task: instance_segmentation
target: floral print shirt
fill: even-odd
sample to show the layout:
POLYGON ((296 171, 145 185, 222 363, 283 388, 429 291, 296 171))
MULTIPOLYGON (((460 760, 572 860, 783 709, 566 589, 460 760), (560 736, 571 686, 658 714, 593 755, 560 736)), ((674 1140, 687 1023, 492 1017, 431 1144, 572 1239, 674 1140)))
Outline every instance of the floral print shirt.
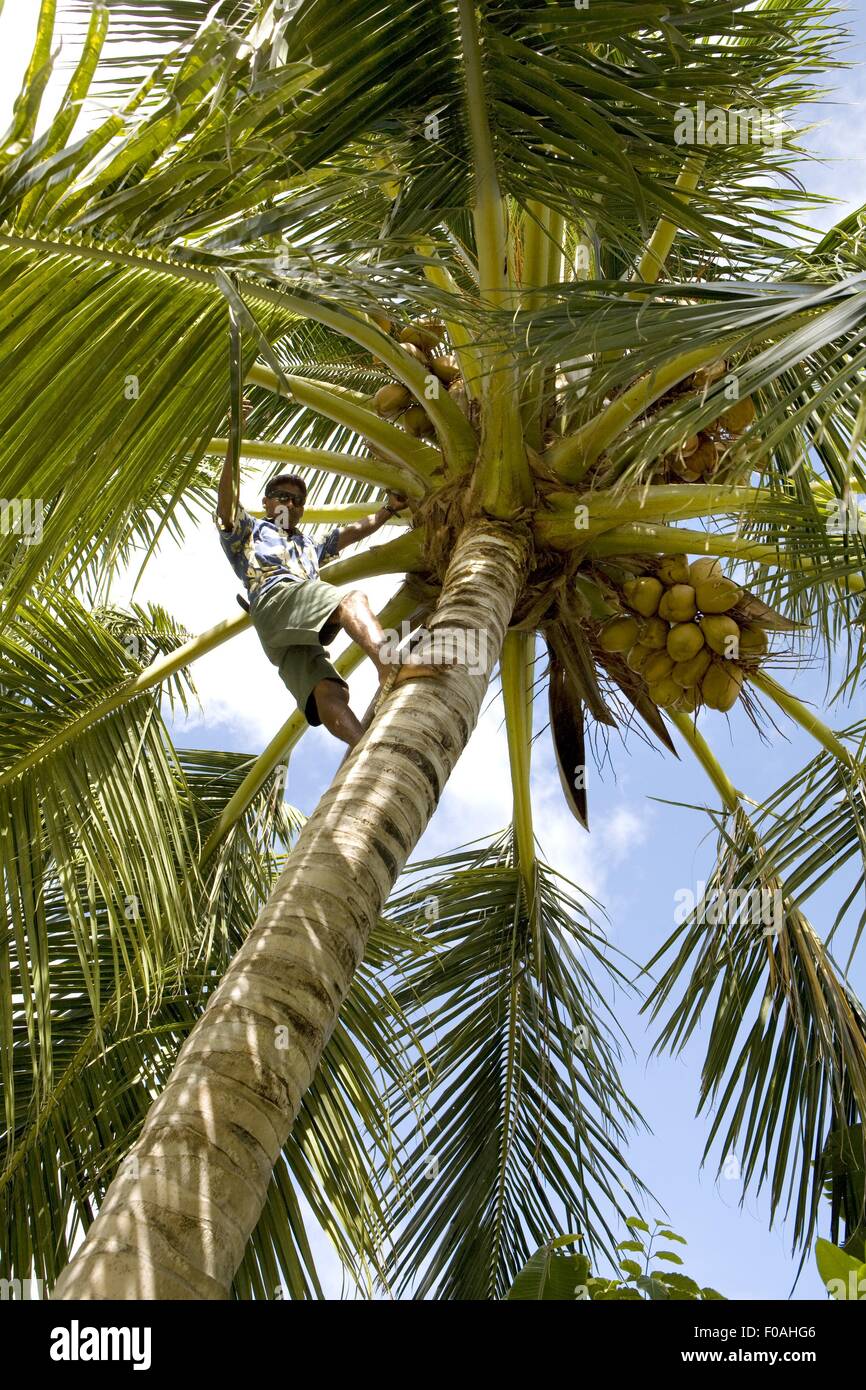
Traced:
POLYGON ((235 573, 246 587, 252 605, 274 586, 285 581, 299 582, 318 578, 320 564, 338 555, 337 543, 340 527, 334 528, 318 545, 298 530, 289 533, 268 518, 255 519, 239 504, 234 527, 227 532, 215 515, 222 547, 235 573))

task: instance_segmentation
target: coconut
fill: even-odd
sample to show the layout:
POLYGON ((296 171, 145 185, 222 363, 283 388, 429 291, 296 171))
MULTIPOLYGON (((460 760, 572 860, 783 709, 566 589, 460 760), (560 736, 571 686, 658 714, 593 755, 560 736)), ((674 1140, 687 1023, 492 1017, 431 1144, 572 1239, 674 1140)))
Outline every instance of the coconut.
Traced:
POLYGON ((427 360, 425 355, 418 346, 413 343, 401 341, 399 345, 408 355, 421 364, 427 366, 427 360))
POLYGON ((432 357, 429 364, 432 371, 445 385, 449 386, 460 377, 460 369, 455 358, 451 356, 432 357))
POLYGON ((689 569, 689 582, 694 586, 711 577, 722 576, 722 571, 720 561, 712 557, 703 557, 691 562, 689 569))
POLYGON ((702 433, 699 447, 689 459, 688 464, 690 470, 704 476, 715 472, 718 459, 718 451, 714 443, 706 435, 702 433))
POLYGON ((636 618, 628 616, 621 616, 613 619, 605 625, 600 634, 599 641, 602 650, 609 653, 618 653, 627 652, 636 643, 639 633, 639 626, 636 618))
POLYGON ((634 671, 639 673, 643 672, 648 661, 651 656, 655 655, 652 650, 637 642, 630 650, 627 657, 627 665, 634 671))
POLYGON ((657 573, 659 579, 667 586, 689 583, 689 566, 687 557, 683 555, 668 555, 661 557, 657 573))
POLYGON ((623 592, 627 605, 648 619, 655 614, 659 606, 659 601, 663 592, 663 585, 659 580, 652 577, 645 576, 624 582, 623 592))
POLYGON ((698 583, 695 590, 698 609, 704 614, 722 614, 735 606, 742 594, 741 589, 732 581, 722 576, 718 577, 713 576, 698 583))
POLYGON ((740 694, 743 681, 743 671, 733 663, 728 661, 714 661, 704 676, 701 686, 702 699, 710 708, 725 712, 731 709, 740 694))
POLYGON ((747 626, 743 626, 740 631, 739 652, 740 657, 755 657, 764 655, 768 649, 768 639, 765 631, 759 628, 747 626))
POLYGON ((699 702, 699 692, 697 687, 689 687, 681 690, 680 695, 672 707, 678 712, 691 713, 696 710, 699 702))
POLYGON ((746 397, 731 406, 720 418, 720 422, 731 433, 738 434, 745 430, 756 418, 756 409, 751 397, 746 397))
POLYGON ((441 342, 445 335, 446 330, 443 324, 436 319, 430 318, 416 320, 414 326, 433 335, 437 342, 441 342))
POLYGON ((380 312, 370 312, 369 317, 383 332, 390 335, 393 329, 393 321, 387 314, 380 312))
POLYGON ((692 377, 692 383, 695 388, 702 391, 724 376, 728 366, 724 359, 718 359, 697 370, 692 377))
POLYGON ((374 398, 374 405, 377 412, 381 417, 395 414, 404 409, 412 403, 413 398, 411 392, 401 384, 395 383, 382 387, 376 394, 374 398))
POLYGON ((708 647, 717 654, 731 658, 739 656, 740 627, 732 618, 722 615, 709 615, 701 618, 700 623, 708 647))
POLYGON ((671 673, 674 664, 670 656, 665 651, 654 651, 644 665, 642 673, 650 686, 661 681, 671 673))
POLYGON ((700 439, 699 435, 695 434, 687 437, 680 445, 678 451, 679 455, 684 459, 688 459, 698 450, 700 443, 700 439))
POLYGON ((399 339, 402 343, 411 344, 424 351, 428 350, 436 346, 439 341, 439 335, 416 324, 411 324, 400 330, 399 339))
POLYGON ((648 617, 641 625, 640 640, 641 644, 657 651, 664 650, 669 629, 668 624, 658 617, 648 617))
POLYGON ((667 652, 674 662, 686 662, 696 655, 704 645, 704 635, 695 622, 682 622, 672 627, 667 639, 667 652))
POLYGON ((671 707, 682 694, 681 688, 668 676, 658 682, 649 686, 649 695, 656 705, 663 707, 671 707))
POLYGON ((694 588, 688 584, 674 584, 663 594, 658 606, 658 616, 667 621, 675 623, 685 622, 694 617, 697 611, 694 588))
POLYGON ((410 407, 400 418, 400 422, 409 433, 415 437, 434 433, 434 426, 423 407, 417 404, 410 407))
POLYGON ((699 684, 711 661, 711 655, 707 647, 702 647, 695 656, 687 660, 678 662, 672 667, 671 677, 677 684, 684 688, 692 688, 699 684))

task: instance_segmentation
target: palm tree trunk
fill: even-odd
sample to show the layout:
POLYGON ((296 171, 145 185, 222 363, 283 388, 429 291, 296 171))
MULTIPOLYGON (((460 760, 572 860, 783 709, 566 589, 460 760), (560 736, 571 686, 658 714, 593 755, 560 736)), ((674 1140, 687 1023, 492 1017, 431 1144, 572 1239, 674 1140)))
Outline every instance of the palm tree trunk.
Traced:
POLYGON ((518 527, 484 519, 466 527, 453 551, 437 610, 429 625, 438 640, 478 638, 477 658, 434 678, 397 686, 354 755, 345 764, 306 825, 266 906, 180 1053, 167 1087, 151 1108, 140 1137, 112 1183, 84 1243, 55 1286, 54 1299, 222 1299, 228 1297, 232 1279, 263 1206, 271 1176, 365 950, 369 931, 426 825, 475 724, 525 574, 529 552, 528 534, 518 527))

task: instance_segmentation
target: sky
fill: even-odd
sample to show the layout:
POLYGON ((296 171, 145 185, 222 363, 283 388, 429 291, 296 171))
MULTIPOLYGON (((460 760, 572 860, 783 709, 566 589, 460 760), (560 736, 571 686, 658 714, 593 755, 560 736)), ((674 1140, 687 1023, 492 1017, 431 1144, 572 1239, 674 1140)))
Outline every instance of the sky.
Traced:
MULTIPOLYGON (((538 838, 544 859, 605 905, 610 943, 644 963, 673 930, 676 893, 706 878, 714 858, 706 807, 717 807, 715 793, 684 747, 677 763, 630 735, 625 746, 615 734, 604 770, 589 773, 590 835, 567 813, 547 736, 535 742, 532 788, 538 838)), ((780 1217, 769 1230, 766 1195, 744 1194, 739 1179, 715 1176, 723 1155, 716 1147, 703 1170, 700 1166, 709 1120, 695 1114, 707 1031, 699 1029, 681 1055, 649 1056, 660 1027, 639 1014, 637 1003, 620 994, 612 1002, 632 1050, 621 1062, 621 1080, 651 1129, 634 1133, 627 1158, 660 1202, 642 1214, 666 1218, 686 1239, 685 1270, 703 1284, 709 1283, 731 1299, 780 1299, 789 1296, 796 1272, 789 1229, 780 1217)), ((285 691, 250 630, 197 663, 194 672, 201 708, 172 728, 178 744, 259 752, 291 711, 285 691)), ((500 700, 493 694, 414 857, 427 858, 504 827, 510 812, 510 779, 500 700)), ((169 542, 147 570, 134 598, 162 603, 190 632, 199 632, 235 613, 236 582, 222 554, 213 525, 207 519, 189 532, 182 551, 169 542)), ((800 170, 807 187, 840 200, 835 208, 823 208, 814 221, 826 226, 866 200, 862 131, 866 94, 861 71, 831 73, 833 97, 807 117, 822 124, 806 140, 817 159, 800 170)), ((738 788, 757 802, 816 754, 815 745, 780 716, 781 733, 765 741, 737 709, 731 718, 707 711, 698 724, 738 788)), ((323 730, 310 730, 291 757, 286 799, 310 813, 342 758, 342 750, 323 730)), ((0 21, 0 121, 26 65, 37 0, 7 0, 0 21)), ((816 667, 797 674, 795 692, 824 710, 829 723, 841 727, 866 714, 862 692, 849 708, 826 712, 824 674, 816 667)), ((325 1237, 314 1233, 314 1252, 328 1297, 346 1296, 339 1263, 325 1237)), ((351 680, 353 708, 363 711, 373 692, 373 675, 366 665, 351 680)), ((796 1300, 824 1296, 810 1257, 793 1295, 796 1300)), ((832 896, 822 892, 808 908, 820 936, 832 920, 832 896)), ((863 60, 866 14, 860 5, 850 14, 854 35, 850 61, 863 60)), ((390 595, 395 581, 384 579, 362 585, 376 608, 390 595)), ((850 979, 861 998, 866 997, 863 950, 850 979)), ((259 505, 255 473, 242 493, 247 507, 259 505)), ((64 87, 66 78, 54 77, 46 103, 64 87)), ((120 601, 132 595, 128 576, 116 593, 120 601)), ((546 723, 544 708, 536 707, 536 730, 546 723)))

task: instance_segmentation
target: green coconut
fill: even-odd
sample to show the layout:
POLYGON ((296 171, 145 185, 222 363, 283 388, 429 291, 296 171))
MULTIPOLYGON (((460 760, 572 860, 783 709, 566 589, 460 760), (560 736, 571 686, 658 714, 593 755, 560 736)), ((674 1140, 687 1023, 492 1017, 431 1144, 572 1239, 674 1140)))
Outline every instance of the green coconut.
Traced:
POLYGON ((696 616, 697 607, 694 587, 688 584, 675 584, 665 591, 658 605, 658 616, 667 621, 674 623, 685 622, 696 616))
POLYGON ((700 702, 699 687, 689 687, 681 689, 680 695, 673 707, 676 711, 684 713, 693 713, 697 708, 700 702))
POLYGON ((723 573, 720 561, 713 557, 702 557, 691 562, 689 568, 689 582, 694 586, 714 576, 721 577, 723 573))
POLYGON ((711 654, 707 648, 703 647, 695 656, 687 660, 676 663, 672 668, 671 677, 677 684, 684 688, 693 688, 699 684, 711 662, 711 654))
POLYGON ((401 330, 399 336, 400 342, 411 344, 424 351, 428 350, 436 346, 440 340, 439 335, 417 324, 410 324, 401 330))
POLYGON ((646 618, 653 616, 659 607, 659 602, 664 591, 662 583, 653 577, 644 576, 627 581, 623 585, 623 595, 628 606, 646 618))
POLYGON ((672 627, 667 639, 667 652, 674 662, 686 662, 696 655, 704 645, 704 634, 695 622, 682 622, 672 627))
POLYGON ((689 583, 689 564, 686 555, 669 555, 661 557, 657 572, 658 578, 667 586, 689 583))
POLYGON ((731 433, 741 433, 756 419, 756 411, 754 403, 751 397, 746 397, 731 406, 720 418, 720 423, 731 433))
POLYGON ((742 594, 742 590, 732 581, 724 577, 711 576, 707 579, 699 582, 695 590, 697 606, 703 614, 723 614, 736 605, 742 594))
POLYGON ((671 707, 682 694, 681 688, 669 677, 665 677, 658 682, 649 686, 649 695, 656 705, 663 707, 671 707))
POLYGON ((658 652, 665 649, 669 625, 657 616, 647 618, 641 625, 640 632, 640 643, 658 652))
POLYGON ((636 618, 621 616, 613 619, 605 625, 600 634, 599 641, 602 650, 608 653, 620 653, 627 652, 636 643, 639 633, 639 626, 636 618))
POLYGON ((400 423, 411 435, 418 436, 432 434, 435 430, 433 424, 423 407, 417 404, 410 407, 400 418, 400 423))
POLYGON ((627 657, 627 665, 636 672, 642 673, 650 657, 654 655, 651 649, 646 647, 637 642, 630 650, 627 657))
POLYGON ((768 640, 766 632, 762 629, 749 626, 743 626, 740 631, 739 653, 740 657, 755 657, 764 655, 768 650, 768 640))
POLYGON ((672 658, 664 651, 654 651, 644 665, 642 673, 649 685, 657 684, 671 673, 674 664, 672 658))
POLYGON ((733 659, 739 654, 740 628, 732 618, 721 614, 711 614, 700 619, 700 624, 708 647, 715 653, 733 659))
POLYGON ((732 708, 740 694, 743 681, 743 674, 741 669, 729 661, 716 661, 708 669, 701 684, 701 692, 704 702, 711 708, 725 713, 732 708))
POLYGON ((451 356, 442 356, 430 358, 430 368, 440 381, 449 386, 460 377, 460 368, 455 358, 451 356))
POLYGON ((374 398, 374 405, 377 412, 381 417, 396 414, 410 405, 413 399, 411 392, 405 387, 397 382, 382 387, 376 394, 374 398))

